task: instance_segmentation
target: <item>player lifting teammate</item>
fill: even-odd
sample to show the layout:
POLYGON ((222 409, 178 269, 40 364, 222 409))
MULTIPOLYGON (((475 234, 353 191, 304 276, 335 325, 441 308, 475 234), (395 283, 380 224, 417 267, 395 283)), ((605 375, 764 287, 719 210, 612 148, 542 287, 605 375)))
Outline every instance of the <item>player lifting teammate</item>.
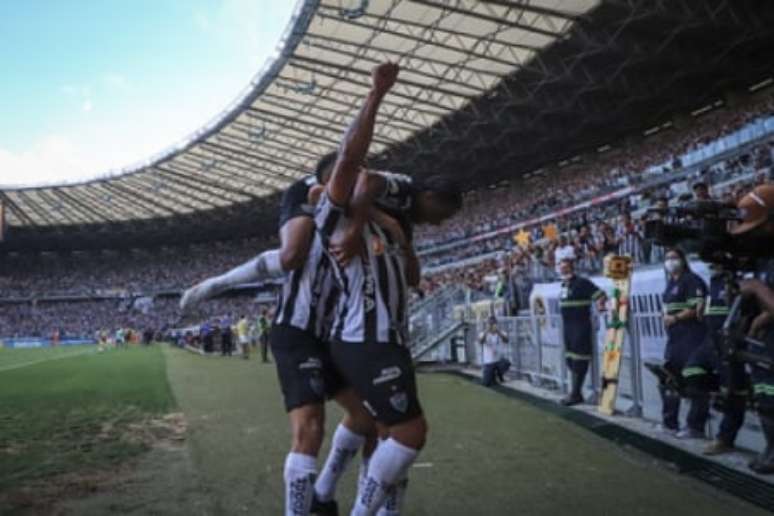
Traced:
MULTIPOLYGON (((457 211, 461 205, 461 195, 451 183, 437 176, 426 179, 417 185, 408 176, 378 172, 362 173, 350 202, 352 216, 358 220, 358 213, 373 216, 396 233, 401 233, 408 259, 414 263, 410 284, 418 283, 419 276, 418 263, 405 237, 412 234, 412 223, 439 223, 457 211), (372 204, 393 216, 399 223, 370 209, 372 204)), ((281 269, 291 271, 285 283, 285 289, 292 296, 292 285, 302 277, 292 272, 311 262, 314 247, 308 244, 313 238, 309 231, 309 215, 312 211, 308 199, 321 192, 314 190, 315 178, 308 178, 291 186, 284 196, 281 214, 281 249, 266 252, 225 274, 205 281, 186 292, 180 306, 185 309, 205 298, 240 283, 265 279, 278 272, 270 267, 274 260, 278 261, 281 269)), ((331 500, 336 481, 363 440, 349 430, 346 417, 334 435, 331 453, 315 486, 315 496, 324 502, 331 500)), ((331 248, 334 256, 344 264, 359 251, 353 229, 361 226, 355 223, 349 226, 343 237, 332 241, 331 248)), ((333 153, 321 159, 316 171, 317 182, 324 185, 338 154, 333 153)), ((321 357, 322 368, 314 374, 316 378, 334 377, 333 385, 338 384, 337 374, 328 370, 328 361, 321 357)), ((307 458, 290 455, 288 461, 306 463, 306 475, 313 472, 314 463, 307 458)), ((308 501, 308 495, 300 496, 297 489, 288 496, 304 502, 294 506, 302 512, 308 501)), ((323 513, 335 513, 335 504, 316 502, 316 509, 323 513)), ((397 491, 392 490, 392 500, 379 514, 395 514, 388 508, 396 508, 397 491)), ((308 487, 309 483, 290 480, 289 485, 308 487)), ((282 379, 286 367, 278 364, 278 371, 282 379)), ((351 391, 346 391, 346 402, 352 402, 351 391)), ((278 311, 278 322, 283 314, 282 305, 278 311)), ((322 310, 323 316, 328 316, 328 307, 322 310)), ((297 293, 294 307, 299 305, 299 297, 297 293)), ((301 308, 318 314, 314 308, 301 308)), ((309 300, 312 305, 318 304, 318 300, 309 300)), ((300 305, 305 306, 308 302, 301 300, 300 305)), ((326 295, 328 304, 333 298, 326 295)), ((366 215, 358 224, 365 223, 366 215)), ((358 126, 359 117, 352 126, 358 126)), ((402 310, 406 308, 404 299, 402 310)))
MULTIPOLYGON (((331 242, 331 250, 360 247, 356 244, 336 243, 336 236, 344 235, 339 241, 362 242, 362 251, 348 260, 336 257, 346 265, 337 264, 335 271, 341 290, 331 341, 331 354, 335 364, 354 388, 378 424, 383 438, 370 460, 367 478, 361 483, 352 515, 375 515, 390 493, 398 488, 425 442, 427 427, 417 394, 415 377, 410 352, 407 346, 407 302, 408 276, 418 280, 418 264, 404 229, 390 217, 375 214, 373 219, 363 216, 366 210, 353 207, 368 197, 368 178, 362 166, 372 137, 377 110, 384 96, 395 83, 398 73, 397 65, 383 64, 374 71, 373 85, 358 116, 345 135, 333 172, 317 209, 315 220, 324 240, 331 242)), ((453 214, 461 204, 458 193, 456 199, 439 212, 437 222, 453 214)))

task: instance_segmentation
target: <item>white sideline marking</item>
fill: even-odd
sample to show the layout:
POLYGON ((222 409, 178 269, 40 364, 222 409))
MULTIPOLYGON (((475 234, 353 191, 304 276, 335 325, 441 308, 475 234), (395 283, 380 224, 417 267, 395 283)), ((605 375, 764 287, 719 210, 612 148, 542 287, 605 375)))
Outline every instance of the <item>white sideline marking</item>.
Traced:
POLYGON ((21 368, 45 362, 62 359, 78 356, 86 354, 94 353, 97 351, 94 349, 90 349, 75 353, 42 359, 37 360, 3 367, 0 367, 0 372, 21 368))
POLYGON ((429 468, 433 467, 433 463, 427 462, 423 462, 425 463, 416 463, 411 467, 418 468, 429 468))

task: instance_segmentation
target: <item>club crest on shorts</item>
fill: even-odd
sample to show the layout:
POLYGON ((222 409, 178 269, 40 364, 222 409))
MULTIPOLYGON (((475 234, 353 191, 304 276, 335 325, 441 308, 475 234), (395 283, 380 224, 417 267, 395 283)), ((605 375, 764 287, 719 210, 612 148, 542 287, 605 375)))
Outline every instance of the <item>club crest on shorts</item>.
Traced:
POLYGON ((310 387, 313 392, 318 396, 322 396, 324 392, 324 382, 322 378, 321 378, 319 374, 315 374, 310 377, 309 382, 310 387))
POLYGON ((391 406, 397 411, 403 413, 407 412, 408 404, 408 398, 406 392, 399 392, 392 395, 389 399, 391 406))

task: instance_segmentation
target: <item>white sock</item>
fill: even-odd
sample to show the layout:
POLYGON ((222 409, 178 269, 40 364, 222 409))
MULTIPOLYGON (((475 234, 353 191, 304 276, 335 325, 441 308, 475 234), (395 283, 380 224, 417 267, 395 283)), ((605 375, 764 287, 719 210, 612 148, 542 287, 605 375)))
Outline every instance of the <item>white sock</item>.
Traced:
POLYGON ((382 506, 377 512, 377 516, 399 516, 401 513, 406 494, 408 482, 408 472, 405 471, 398 482, 389 488, 384 502, 382 506))
POLYGON ((319 500, 324 502, 333 499, 337 483, 339 479, 352 459, 365 442, 365 437, 348 429, 344 425, 339 424, 336 429, 332 439, 331 448, 323 468, 320 473, 315 484, 315 491, 319 500))
POLYGON ((287 455, 284 470, 285 492, 285 516, 308 516, 311 505, 314 487, 314 482, 316 474, 316 458, 310 455, 292 452, 287 455))
POLYGON ((258 257, 262 263, 268 278, 275 278, 283 276, 285 273, 281 266, 280 253, 280 249, 274 249, 261 253, 258 257))
POLYGON ((367 477, 362 488, 358 493, 351 515, 356 516, 373 516, 384 503, 388 490, 398 482, 403 474, 415 460, 419 451, 403 445, 393 439, 389 438, 378 446, 370 460, 367 477))
POLYGON ((215 278, 214 279, 218 291, 226 290, 238 285, 282 276, 283 274, 279 257, 279 250, 274 250, 267 251, 215 278))
POLYGON ((357 490, 359 493, 364 484, 366 477, 367 479, 368 471, 369 467, 370 457, 363 457, 359 469, 357 486, 357 490))

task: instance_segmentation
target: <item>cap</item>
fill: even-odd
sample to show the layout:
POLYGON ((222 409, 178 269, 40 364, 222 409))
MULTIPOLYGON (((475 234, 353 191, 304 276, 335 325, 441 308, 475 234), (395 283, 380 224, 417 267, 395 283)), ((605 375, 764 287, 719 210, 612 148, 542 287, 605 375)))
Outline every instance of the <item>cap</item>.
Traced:
POLYGON ((702 180, 697 180, 692 186, 692 190, 696 190, 698 188, 702 187, 707 188, 708 186, 706 182, 702 180))
POLYGON ((752 191, 745 195, 737 204, 743 218, 741 223, 730 230, 731 234, 741 234, 753 229, 767 221, 769 217, 769 211, 774 209, 774 185, 762 185, 757 187, 752 191))

